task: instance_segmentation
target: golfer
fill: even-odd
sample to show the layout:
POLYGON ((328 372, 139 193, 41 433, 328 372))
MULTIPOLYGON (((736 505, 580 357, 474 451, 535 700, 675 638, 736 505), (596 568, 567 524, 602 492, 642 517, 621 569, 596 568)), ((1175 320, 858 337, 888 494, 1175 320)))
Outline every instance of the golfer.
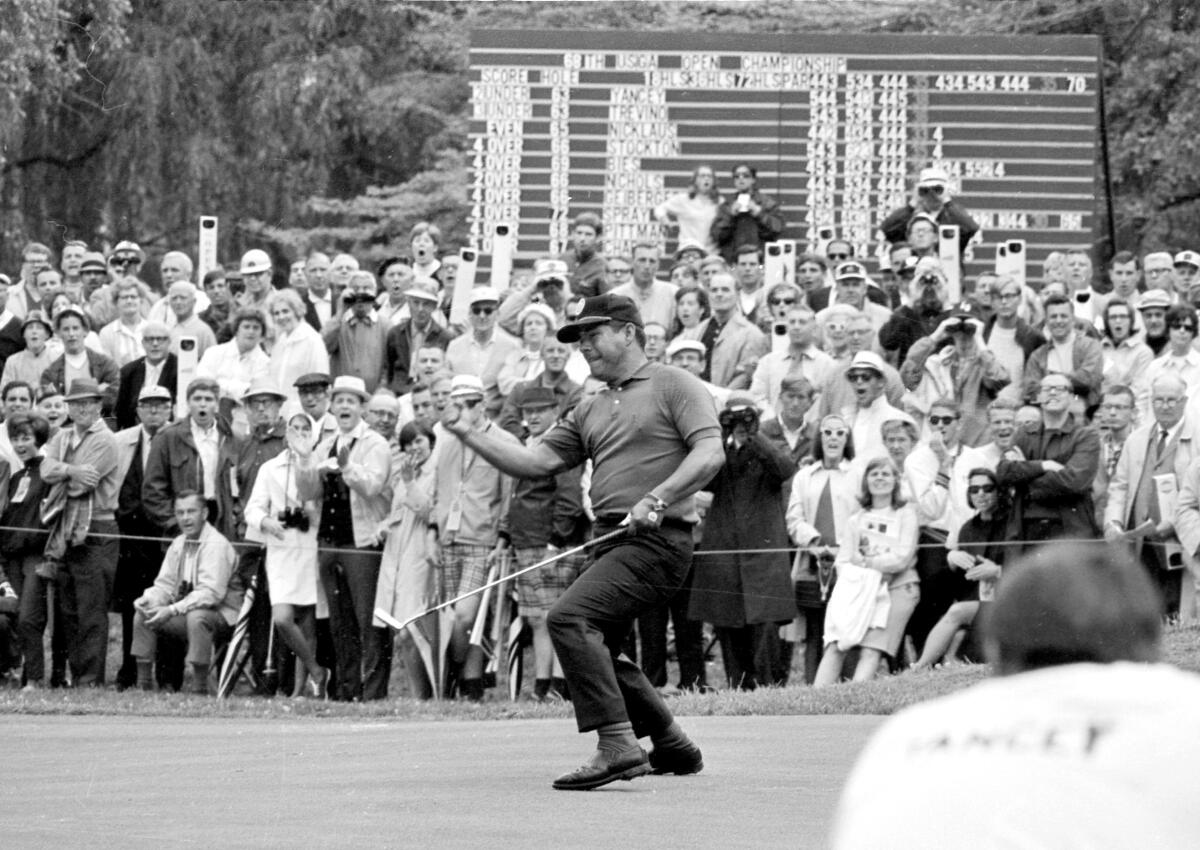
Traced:
POLYGON ((714 402, 700 381, 682 370, 647 361, 642 317, 631 298, 608 294, 585 299, 573 319, 556 332, 560 342, 577 343, 594 377, 608 384, 605 390, 579 404, 534 447, 515 446, 469 424, 452 402, 443 414, 443 427, 500 469, 517 477, 545 477, 593 460, 591 497, 596 515, 595 537, 611 533, 628 519, 629 533, 595 546, 593 563, 550 609, 547 623, 569 687, 580 731, 599 734, 597 751, 583 767, 559 777, 552 786, 561 790, 585 790, 650 773, 692 774, 703 769, 701 751, 689 740, 637 665, 621 655, 620 647, 636 618, 665 604, 680 589, 692 557, 692 528, 697 519, 692 498, 722 468, 724 451, 714 402), (637 741, 647 735, 654 744, 649 757, 637 741))

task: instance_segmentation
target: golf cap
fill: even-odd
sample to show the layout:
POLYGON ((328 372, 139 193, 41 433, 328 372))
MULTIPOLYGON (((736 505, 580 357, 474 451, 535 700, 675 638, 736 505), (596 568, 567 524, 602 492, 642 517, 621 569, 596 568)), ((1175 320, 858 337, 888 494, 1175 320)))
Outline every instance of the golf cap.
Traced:
POLYGON ((864 266, 858 262, 851 261, 844 262, 837 266, 835 277, 835 281, 850 280, 867 280, 868 276, 864 266))
POLYGON ((686 252, 698 252, 701 256, 705 256, 707 252, 704 246, 695 240, 682 240, 675 253, 675 259, 679 261, 686 252))
POLYGON ((272 267, 272 263, 268 254, 264 251, 260 249, 251 249, 244 254, 241 260, 239 272, 243 275, 250 274, 256 274, 265 271, 269 271, 272 267))
POLYGON ((668 359, 673 358, 676 354, 686 351, 692 351, 704 358, 707 354, 707 350, 702 342, 697 340, 681 339, 677 338, 670 343, 666 350, 666 355, 668 359))
POLYGON ((945 188, 949 183, 949 178, 947 174, 943 169, 936 167, 931 167, 920 170, 917 188, 945 188))
POLYGON ((292 385, 297 388, 330 386, 332 382, 330 375, 323 373, 308 373, 298 378, 292 385))
POLYGON ((875 372, 882 377, 885 373, 883 360, 878 355, 873 352, 867 351, 861 351, 855 355, 847 371, 847 377, 852 372, 856 370, 870 370, 875 372))
POLYGON ((565 286, 569 277, 569 269, 566 262, 555 259, 542 259, 534 263, 534 280, 536 285, 541 286, 550 283, 554 283, 565 286))
POLYGON ((418 276, 412 282, 407 290, 403 293, 405 297, 421 300, 430 301, 436 304, 439 300, 438 289, 437 283, 433 279, 426 276, 418 276))
POLYGON ((242 395, 241 399, 244 403, 254 397, 261 396, 266 396, 273 397, 281 401, 286 401, 287 396, 277 388, 269 381, 264 381, 260 380, 252 384, 242 395))
POLYGON ((533 386, 524 389, 520 395, 518 402, 521 409, 538 409, 558 406, 558 399, 551 387, 533 386))
POLYGON ((32 310, 26 317, 22 323, 22 331, 31 324, 39 324, 43 326, 48 334, 53 334, 53 328, 50 322, 42 311, 36 310, 32 310))
POLYGON ((481 379, 477 376, 469 374, 461 374, 453 377, 451 382, 450 397, 455 398, 478 396, 484 396, 484 388, 481 379))
POLYGON ((153 401, 164 401, 169 402, 173 399, 168 388, 155 384, 157 385, 143 386, 139 392, 137 400, 139 404, 144 402, 153 401))
POLYGON ((475 287, 471 290, 470 303, 472 306, 479 303, 499 303, 500 297, 498 290, 491 286, 484 285, 475 287))
POLYGON ((1172 300, 1169 294, 1165 290, 1159 289, 1151 289, 1142 294, 1138 304, 1139 311, 1155 308, 1168 309, 1172 304, 1172 300))
POLYGON ((97 252, 90 252, 85 254, 81 262, 80 269, 80 273, 93 271, 98 272, 107 272, 108 270, 103 255, 97 252))
POLYGON ((1200 269, 1200 253, 1189 250, 1178 252, 1174 257, 1174 266, 1189 265, 1200 269))
POLYGON ((116 259, 120 256, 126 256, 130 254, 134 254, 139 262, 143 261, 145 256, 143 251, 137 243, 126 240, 120 242, 115 246, 110 254, 110 260, 116 259))
POLYGON ((584 299, 579 309, 570 322, 557 331, 557 337, 560 342, 573 343, 578 341, 584 330, 612 322, 632 324, 640 328, 644 326, 640 312, 634 302, 626 296, 609 293, 584 299))

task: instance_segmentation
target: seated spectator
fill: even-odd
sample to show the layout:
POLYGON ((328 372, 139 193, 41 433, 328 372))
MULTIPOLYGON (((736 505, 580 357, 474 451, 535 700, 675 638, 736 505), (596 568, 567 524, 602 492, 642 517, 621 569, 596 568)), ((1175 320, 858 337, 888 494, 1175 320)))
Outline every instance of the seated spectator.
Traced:
POLYGON ((194 490, 180 491, 174 498, 174 524, 181 530, 168 549, 155 582, 135 601, 134 631, 132 651, 137 663, 137 686, 142 690, 153 690, 153 672, 159 636, 165 636, 185 641, 187 645, 186 663, 190 666, 192 679, 190 693, 207 694, 209 672, 215 644, 225 641, 231 634, 241 607, 243 591, 235 575, 236 554, 230 542, 206 521, 206 508, 203 496, 194 490))
POLYGON ((738 248, 749 245, 760 251, 766 243, 778 240, 784 229, 784 221, 780 213, 778 201, 760 191, 757 184, 757 171, 747 163, 740 163, 732 169, 734 187, 731 196, 721 201, 711 228, 711 237, 724 261, 730 265, 734 263, 738 248))
POLYGON ((1064 297, 1054 295, 1045 302, 1046 324, 1049 340, 1029 357, 1024 374, 1025 400, 1034 401, 1041 394, 1043 378, 1054 373, 1065 376, 1072 385, 1076 393, 1084 397, 1085 408, 1098 404, 1103 376, 1103 351, 1099 342, 1077 331, 1070 302, 1064 297))
POLYGON ((854 673, 855 682, 873 679, 884 656, 897 657, 907 623, 920 597, 920 583, 915 566, 917 546, 917 513, 900 495, 901 475, 888 457, 878 457, 867 462, 859 496, 860 510, 849 517, 839 536, 837 560, 838 581, 832 590, 826 619, 825 650, 813 684, 815 688, 836 683, 840 679, 845 652, 858 645, 861 654, 854 673))
POLYGON ((992 602, 1009 547, 1003 545, 1007 541, 1010 506, 1007 490, 1000 485, 994 472, 983 467, 969 471, 967 498, 974 515, 969 517, 958 532, 956 544, 947 557, 953 581, 953 603, 929 633, 920 657, 913 665, 913 670, 931 667, 947 655, 960 632, 969 629, 976 619, 982 604, 992 602))

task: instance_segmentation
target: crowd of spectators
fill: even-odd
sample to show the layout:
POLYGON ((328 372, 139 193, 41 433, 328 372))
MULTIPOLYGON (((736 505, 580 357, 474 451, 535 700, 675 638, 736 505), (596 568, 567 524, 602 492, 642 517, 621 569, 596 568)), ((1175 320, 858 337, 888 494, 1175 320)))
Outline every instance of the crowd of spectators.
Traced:
MULTIPOLYGON (((647 356, 695 375, 710 391, 725 434, 727 464, 700 497, 693 573, 672 605, 640 621, 628 644, 657 688, 706 688, 706 623, 721 646, 725 681, 710 684, 744 688, 787 683, 798 643, 806 682, 820 685, 977 654, 970 627, 1020 548, 1053 538, 1100 539, 1132 547, 1160 590, 1165 617, 1192 616, 1200 565, 1200 342, 1200 253, 1115 254, 1099 274, 1086 248, 1050 254, 1037 280, 988 272, 966 280, 954 299, 934 243, 939 224, 957 224, 964 244, 978 229, 939 168, 924 169, 908 204, 886 215, 887 261, 879 269, 840 239, 807 247, 791 280, 764 280, 763 249, 786 231, 778 202, 759 188, 754 167, 734 167, 731 193, 702 165, 687 188, 651 212, 679 249, 664 259, 661 239, 636 244, 628 256, 606 255, 601 217, 580 212, 566 254, 537 260, 501 292, 484 279, 471 286, 465 322, 452 312, 459 259, 432 224, 417 224, 405 249, 368 271, 352 255, 313 251, 283 271, 259 248, 198 279, 185 251, 163 253, 156 288, 141 276, 147 255, 129 240, 102 254, 81 243, 26 245, 18 274, 0 277, 0 667, 16 687, 99 686, 206 689, 239 621, 247 625, 250 677, 258 691, 372 700, 386 697, 394 654, 405 667, 410 694, 482 699, 495 678, 478 595, 395 635, 373 613, 379 607, 401 622, 484 584, 501 561, 524 567, 584 544, 593 519, 587 465, 547 480, 511 480, 441 427, 439 415, 453 400, 476 425, 534 444, 582 397, 615 390, 590 377, 587 358, 555 335, 580 298, 606 293, 629 297, 643 319, 647 356), (122 665, 106 671, 109 610, 121 615, 122 665), (681 678, 668 681, 668 620, 681 678)), ((515 603, 534 657, 534 697, 570 698, 546 631, 546 610, 572 581, 586 581, 586 557, 573 554, 516 581, 515 603)))

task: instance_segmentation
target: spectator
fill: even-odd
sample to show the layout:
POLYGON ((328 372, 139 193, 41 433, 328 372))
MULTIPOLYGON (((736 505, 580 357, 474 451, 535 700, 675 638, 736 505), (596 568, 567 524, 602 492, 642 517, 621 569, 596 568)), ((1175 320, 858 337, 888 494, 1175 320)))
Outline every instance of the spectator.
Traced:
POLYGON ((83 256, 79 273, 81 282, 80 301, 94 326, 101 327, 111 321, 113 309, 111 299, 106 297, 108 290, 108 268, 103 255, 97 252, 88 252, 83 256), (98 302, 100 306, 99 313, 94 309, 98 302))
POLYGON ((46 417, 51 424, 51 437, 61 428, 69 424, 69 418, 63 391, 55 387, 45 387, 38 392, 36 409, 46 417))
POLYGON ((699 165, 694 169, 688 190, 672 195, 654 209, 653 213, 656 220, 666 229, 673 223, 678 227, 677 242, 680 246, 691 244, 699 245, 706 254, 715 252, 718 248, 713 238, 713 225, 723 199, 716 187, 714 172, 711 166, 699 165))
POLYGON ((1103 314, 1104 307, 1107 301, 1107 296, 1096 291, 1093 287, 1093 266, 1086 249, 1072 249, 1066 253, 1065 261, 1068 290, 1076 318, 1092 326, 1097 326, 1103 314))
POLYGON ((83 260, 87 253, 87 243, 77 240, 68 240, 64 244, 60 259, 60 269, 63 281, 63 289, 71 296, 73 304, 82 305, 86 303, 81 275, 81 268, 83 260))
MULTIPOLYGON (((382 321, 390 328, 394 328, 397 324, 410 316, 406 294, 412 287, 415 280, 415 275, 407 258, 389 257, 380 263, 377 273, 383 293, 377 300, 377 310, 382 321)), ((436 312, 438 284, 431 278, 425 278, 431 286, 435 302, 429 311, 431 315, 436 312)))
POLYGON ((713 494, 712 506, 706 516, 701 551, 710 554, 697 558, 687 618, 713 624, 720 642, 728 686, 744 690, 774 684, 779 650, 778 626, 795 620, 797 611, 790 585, 782 484, 796 472, 790 458, 759 432, 759 416, 748 394, 732 394, 719 416, 727 460, 707 487, 713 494), (743 549, 770 551, 722 554, 743 549))
MULTIPOLYGON (((426 610, 437 597, 436 578, 429 559, 437 537, 430 527, 435 462, 430 461, 437 441, 432 427, 420 420, 404 425, 399 434, 400 456, 396 473, 392 477, 393 492, 391 510, 386 522, 386 539, 376 591, 375 608, 384 610, 402 622, 426 610)), ((395 636, 408 679, 411 695, 419 699, 428 699, 435 695, 434 682, 438 680, 441 664, 433 661, 432 645, 436 645, 437 614, 432 614, 395 636)), ((372 624, 382 628, 384 624, 376 619, 372 624)), ((438 681, 437 694, 442 690, 438 681)))
MULTIPOLYGON (((1065 374, 1051 373, 1040 379, 1039 399, 1042 407, 1042 423, 1035 431, 1024 430, 1018 435, 1014 448, 1007 451, 996 469, 1001 485, 1016 487, 1014 513, 1021 523, 1018 539, 1031 543, 1059 538, 1074 539, 1092 539, 1099 534, 1091 498, 1091 487, 1099 466, 1100 442, 1098 433, 1071 414, 1072 380, 1065 374)), ((1056 311, 1069 306, 1060 302, 1055 305, 1056 311)))
MULTIPOLYGON (((1143 258, 1144 279, 1147 290, 1164 290, 1173 303, 1179 300, 1178 283, 1175 273, 1173 258, 1169 252, 1161 251, 1147 254, 1143 258)), ((1182 296, 1186 298, 1186 291, 1182 296)))
POLYGON ((711 338, 708 348, 711 353, 708 374, 703 376, 717 386, 730 389, 748 389, 759 358, 766 350, 767 344, 763 333, 744 316, 739 308, 737 285, 732 275, 717 275, 709 286, 712 314, 705 336, 711 338))
POLYGON ((315 330, 320 332, 333 316, 333 300, 336 294, 331 291, 329 278, 330 264, 329 257, 322 252, 314 251, 306 258, 305 269, 306 291, 304 295, 306 311, 304 320, 315 330))
POLYGON ((1106 386, 1093 423, 1100 433, 1101 445, 1098 469, 1093 488, 1093 499, 1095 507, 1097 526, 1103 528, 1109 488, 1122 453, 1125 441, 1131 432, 1137 415, 1134 392, 1130 387, 1118 384, 1106 386))
POLYGON ((61 604, 73 683, 78 686, 103 686, 108 637, 108 609, 118 553, 117 526, 115 519, 119 482, 116 440, 101 417, 103 390, 94 378, 74 378, 65 399, 73 427, 58 431, 46 444, 40 473, 49 485, 62 485, 63 506, 58 517, 59 532, 53 531, 46 545, 47 560, 58 560, 57 592, 62 594, 61 604))
POLYGON ((171 284, 166 299, 170 306, 170 310, 175 320, 171 327, 171 348, 174 353, 178 354, 181 339, 188 336, 195 337, 197 355, 201 357, 209 347, 216 345, 216 337, 211 328, 196 314, 197 302, 197 291, 195 286, 187 281, 178 281, 171 284))
MULTIPOLYGON (((12 450, 12 464, 6 459, 0 463, 5 469, 4 509, 0 513, 0 526, 5 527, 5 545, 0 561, 18 601, 17 634, 20 647, 24 654, 22 684, 27 690, 45 686, 44 634, 48 623, 48 608, 51 603, 50 587, 55 584, 55 577, 41 568, 46 541, 41 514, 42 501, 49 495, 50 486, 42 477, 43 448, 50 436, 49 422, 38 413, 25 410, 8 412, 4 424, 4 435, 12 450)), ((62 621, 62 598, 56 593, 53 601, 56 621, 62 621)))
POLYGON ((884 393, 886 386, 884 364, 879 356, 869 351, 860 351, 854 357, 844 375, 854 394, 853 403, 841 413, 853 432, 855 449, 859 457, 867 460, 886 455, 881 428, 884 422, 893 418, 901 418, 905 415, 891 405, 884 393))
MULTIPOLYGON (((497 552, 511 547, 519 570, 566 550, 580 546, 589 536, 590 524, 582 509, 581 465, 552 476, 517 480, 507 514, 501 517, 497 552)), ((534 699, 544 701, 552 691, 562 698, 568 694, 561 666, 552 645, 546 619, 550 607, 579 576, 587 557, 581 553, 557 561, 542 570, 520 576, 517 580, 520 614, 532 628, 535 675, 534 699)), ((526 446, 539 446, 543 435, 558 419, 558 398, 550 388, 532 387, 523 392, 519 404, 530 435, 526 446)))
POLYGON ((795 305, 805 306, 803 295, 799 288, 792 283, 783 282, 773 284, 765 290, 765 309, 761 312, 758 324, 759 328, 770 337, 775 330, 786 323, 787 312, 795 305))
POLYGON ((153 439, 171 418, 172 396, 166 387, 151 383, 139 388, 135 413, 137 423, 116 433, 119 484, 116 518, 121 537, 113 591, 113 607, 121 617, 122 664, 117 675, 118 689, 127 689, 136 685, 137 669, 132 650, 134 612, 133 603, 154 580, 162 557, 162 543, 152 538, 160 537, 160 529, 147 513, 142 502, 142 488, 153 439))
POLYGON ((610 257, 606 259, 605 286, 609 292, 618 287, 630 284, 632 280, 633 268, 631 260, 627 257, 610 257))
POLYGON ((386 344, 389 328, 374 308, 376 289, 375 277, 369 272, 356 271, 351 274, 349 286, 343 294, 344 313, 338 314, 321 332, 329 353, 333 355, 331 364, 335 375, 354 375, 362 378, 369 393, 373 392, 386 378, 386 344))
POLYGON ((846 650, 859 645, 860 655, 854 674, 854 681, 872 680, 884 655, 896 658, 908 620, 921 594, 916 568, 917 512, 900 497, 901 476, 888 457, 878 457, 866 463, 859 501, 862 509, 850 516, 840 533, 836 566, 839 580, 831 593, 826 621, 825 650, 813 684, 817 688, 839 681, 846 650))
POLYGON ((919 259, 935 258, 939 256, 939 243, 938 222, 934 216, 924 212, 918 212, 908 220, 904 234, 904 238, 910 246, 913 256, 919 259))
POLYGON ((0 387, 6 386, 15 380, 38 386, 42 375, 58 356, 47 344, 52 335, 53 330, 44 315, 38 311, 34 311, 21 322, 21 332, 24 342, 24 348, 11 354, 5 359, 0 383, 0 387))
POLYGON ((692 340, 675 339, 671 342, 666 351, 666 360, 668 364, 682 369, 700 379, 704 387, 710 394, 718 407, 723 406, 729 395, 730 390, 704 380, 702 376, 707 369, 707 356, 703 343, 692 340))
POLYGON ((788 347, 781 351, 772 351, 763 355, 755 368, 750 386, 750 393, 766 419, 774 417, 783 381, 788 377, 800 376, 806 379, 812 388, 824 386, 837 367, 833 359, 818 348, 815 343, 816 322, 813 312, 800 304, 788 308, 786 316, 788 347))
POLYGON ((328 374, 312 373, 301 377, 293 384, 299 396, 300 406, 313 423, 313 435, 314 445, 336 434, 338 430, 337 421, 329 411, 330 402, 329 391, 332 381, 328 374))
POLYGON ((200 319, 212 330, 218 343, 226 342, 232 336, 233 332, 229 325, 232 307, 232 300, 225 270, 219 267, 206 272, 201 287, 202 292, 208 297, 209 305, 198 314, 200 319))
MULTIPOLYGON (((267 300, 274 290, 271 285, 273 265, 269 255, 261 249, 252 249, 243 254, 240 265, 240 273, 244 289, 236 300, 236 307, 241 308, 255 308, 262 311, 264 315, 269 315, 267 300)), ((273 328, 268 325, 264 330, 264 335, 270 338, 273 334, 273 328)))
MULTIPOLYGON (((744 245, 737 248, 733 272, 737 286, 740 311, 752 324, 758 325, 767 317, 763 302, 765 293, 762 287, 763 279, 762 254, 756 247, 744 245)), ((709 286, 711 292, 711 280, 709 286)))
POLYGON ((1103 378, 1105 386, 1120 385, 1132 388, 1139 409, 1148 409, 1148 370, 1154 359, 1154 354, 1143 340, 1141 334, 1134 334, 1134 309, 1119 297, 1112 297, 1104 308, 1102 348, 1104 359, 1103 378))
POLYGON ((207 519, 227 539, 237 539, 237 505, 233 492, 238 444, 225 421, 217 415, 220 385, 205 377, 191 380, 186 390, 188 417, 163 429, 153 441, 142 490, 144 509, 166 536, 176 533, 175 498, 181 492, 195 490, 202 496, 208 510, 207 519))
POLYGON ((604 232, 599 214, 588 211, 576 216, 572 232, 572 248, 560 257, 567 265, 571 292, 574 297, 589 297, 601 294, 605 286, 606 262, 604 255, 599 251, 599 240, 604 232))
MULTIPOLYGON (((799 373, 783 377, 770 419, 764 411, 760 429, 764 437, 786 454, 797 468, 811 458, 814 448, 818 423, 809 420, 808 412, 812 410, 815 392, 812 384, 799 373)), ((784 487, 790 487, 790 477, 784 487)))
POLYGON ((697 269, 694 263, 684 260, 677 259, 674 264, 670 267, 669 282, 679 287, 698 285, 699 281, 697 269))
POLYGON ((941 167, 932 166, 921 170, 913 195, 907 204, 889 213, 879 227, 890 244, 904 241, 908 224, 916 215, 923 214, 932 218, 935 225, 955 225, 959 227, 960 251, 965 251, 971 239, 979 229, 978 225, 965 209, 952 199, 949 177, 941 167))
POLYGON ((299 433, 289 433, 289 447, 297 457, 294 470, 301 500, 320 502, 317 536, 322 548, 318 557, 319 576, 330 604, 330 622, 336 653, 337 698, 345 701, 385 699, 392 655, 384 631, 373 626, 373 608, 380 569, 379 528, 390 508, 390 451, 386 441, 362 421, 361 408, 370 397, 360 376, 342 375, 333 382, 330 401, 339 429, 338 434, 321 442, 314 451, 299 433))
POLYGON ((518 336, 522 344, 520 348, 508 354, 498 371, 496 381, 497 391, 501 399, 509 394, 516 384, 536 377, 543 369, 541 353, 543 343, 555 327, 556 319, 554 312, 545 305, 534 303, 523 309, 518 319, 518 336))
POLYGON ((113 286, 113 295, 118 317, 103 327, 99 333, 99 339, 103 352, 116 362, 119 368, 141 357, 145 354, 142 344, 143 331, 146 323, 141 314, 141 293, 136 281, 124 279, 113 286))
POLYGON ((659 249, 656 244, 645 242, 636 245, 633 250, 633 279, 611 289, 611 294, 628 296, 638 307, 643 323, 655 322, 667 328, 672 327, 675 319, 675 301, 676 285, 655 279, 659 268, 659 249))
POLYGON ((675 333, 671 336, 684 339, 699 340, 704 336, 711 313, 711 308, 707 290, 697 285, 680 287, 676 293, 676 324, 675 333))
POLYGON ((292 289, 281 289, 271 295, 268 301, 268 309, 276 327, 276 333, 267 368, 267 375, 271 383, 280 388, 293 388, 286 400, 298 401, 298 394, 294 391, 294 382, 302 375, 313 373, 328 373, 330 369, 329 357, 319 333, 304 320, 305 306, 301 296, 292 289))
POLYGON ((172 399, 177 389, 177 356, 169 351, 170 333, 166 326, 160 323, 146 322, 142 329, 141 346, 147 353, 122 367, 118 381, 119 386, 114 412, 117 428, 122 430, 134 427, 139 421, 137 408, 142 390, 147 387, 162 387, 172 399))
POLYGON ((858 475, 851 463, 855 456, 853 441, 848 425, 840 415, 833 414, 822 418, 813 450, 813 462, 799 470, 793 479, 786 514, 787 527, 793 543, 800 547, 792 574, 797 605, 804 618, 805 682, 812 685, 822 656, 825 613, 829 594, 836 579, 833 565, 841 532, 850 516, 859 509, 856 499, 858 475))
POLYGON ((1200 282, 1200 253, 1190 250, 1185 250, 1176 254, 1174 258, 1174 266, 1175 276, 1179 283, 1180 292, 1187 293, 1190 298, 1196 287, 1200 282))
POLYGON ((929 633, 920 657, 913 665, 914 670, 930 668, 945 656, 961 631, 969 629, 975 621, 983 603, 993 602, 996 585, 1001 576, 1009 547, 1004 545, 1008 532, 1010 506, 1006 488, 1000 485, 994 472, 986 468, 976 468, 969 472, 967 491, 968 504, 975 513, 967 519, 958 533, 955 546, 947 557, 951 572, 953 602, 929 633))
MULTIPOLYGON (((12 381, 4 384, 0 390, 0 399, 2 406, 3 419, 6 420, 17 413, 30 411, 33 407, 33 387, 26 382, 18 381, 12 381)), ((15 471, 22 467, 23 463, 17 455, 8 437, 6 429, 0 427, 0 460, 7 463, 9 469, 15 471)))
MULTIPOLYGON (((387 390, 379 390, 371 397, 364 410, 364 418, 370 428, 387 440, 393 451, 393 461, 397 461, 397 429, 400 413, 400 407, 399 400, 387 390)), ((393 473, 398 471, 393 462, 393 473)))
POLYGON ((493 381, 508 354, 518 350, 520 345, 512 336, 497 328, 496 313, 500 294, 491 286, 478 286, 472 290, 469 321, 471 332, 455 338, 447 346, 446 363, 453 374, 468 374, 482 378, 486 372, 491 375, 493 381))
POLYGON ((730 273, 730 267, 720 255, 711 255, 704 258, 699 264, 698 270, 699 278, 699 285, 706 290, 713 276, 719 273, 730 273))
POLYGON ((646 333, 646 344, 645 348, 647 357, 652 362, 661 363, 665 362, 668 335, 666 328, 653 321, 643 326, 646 333))
POLYGON ((721 201, 711 229, 711 237, 724 261, 731 265, 735 262, 737 250, 744 245, 749 245, 760 251, 766 243, 778 240, 784 229, 784 222, 780 213, 778 201, 760 191, 757 184, 757 171, 751 166, 742 162, 733 168, 734 196, 721 201))
MULTIPOLYGON (((1147 386, 1151 386, 1158 377, 1165 374, 1174 374, 1182 379, 1186 387, 1185 396, 1190 400, 1196 398, 1196 389, 1200 384, 1200 353, 1192 346, 1197 334, 1198 323, 1196 310, 1185 304, 1176 304, 1166 311, 1166 322, 1168 330, 1168 346, 1157 359, 1153 360, 1146 369, 1144 377, 1147 386)), ((1142 417, 1147 422, 1153 411, 1148 404, 1141 407, 1142 417)))
MULTIPOLYGON (((300 696, 307 692, 318 698, 325 698, 329 672, 317 662, 315 608, 317 601, 318 564, 317 531, 320 515, 315 501, 300 499, 296 469, 299 459, 295 449, 284 449, 260 465, 251 487, 245 513, 248 539, 251 532, 266 548, 264 564, 273 625, 286 645, 295 653, 298 664, 291 696, 300 696)), ((295 433, 295 444, 306 448, 312 445, 312 424, 304 413, 297 413, 289 420, 288 430, 295 433)))
MULTIPOLYGON (((491 555, 496 544, 500 518, 507 513, 512 489, 511 479, 463 445, 461 440, 448 438, 439 446, 436 471, 433 518, 438 531, 439 597, 443 601, 477 589, 485 582, 491 555)), ((450 646, 450 662, 457 678, 460 695, 475 702, 483 698, 483 658, 481 648, 468 645, 468 637, 478 611, 480 598, 472 597, 453 606, 455 618, 450 646)), ((502 430, 486 419, 481 405, 484 395, 483 382, 473 375, 457 375, 451 383, 450 398, 465 409, 462 414, 485 432, 502 430)), ((504 433, 504 441, 517 446, 516 438, 504 433)))
MULTIPOLYGON (((835 273, 836 290, 832 294, 834 304, 846 304, 866 314, 870 320, 874 332, 878 332, 891 318, 891 311, 884 307, 869 300, 867 296, 870 280, 864 267, 859 263, 851 261, 837 265, 835 273)), ((817 317, 818 323, 823 323, 826 315, 833 305, 818 308, 817 317)))
POLYGON ((214 644, 225 641, 231 633, 241 606, 243 591, 234 574, 236 555, 230 542, 206 521, 205 500, 199 492, 189 490, 178 493, 174 499, 174 523, 181 533, 172 541, 154 583, 135 602, 133 652, 137 665, 137 685, 142 691, 153 689, 153 668, 160 634, 187 642, 186 660, 192 672, 191 693, 206 694, 214 644))
POLYGON ((1097 341, 1079 332, 1075 326, 1070 302, 1062 296, 1053 296, 1045 302, 1048 341, 1029 356, 1024 373, 1025 399, 1032 401, 1042 392, 1043 378, 1050 374, 1062 374, 1073 385, 1074 392, 1084 397, 1086 408, 1098 404, 1103 372, 1103 350, 1097 341))
POLYGON ((503 298, 497 313, 497 322, 503 330, 517 337, 521 336, 520 319, 528 307, 535 304, 547 308, 553 316, 555 325, 561 324, 565 319, 568 285, 568 273, 567 264, 560 260, 544 258, 535 261, 532 278, 527 278, 503 298))
MULTIPOLYGON (((1109 262, 1108 277, 1112 288, 1111 297, 1124 301, 1135 312, 1140 306, 1141 288, 1141 273, 1137 256, 1128 251, 1118 251, 1109 262)), ((1135 331, 1141 331, 1140 321, 1136 320, 1135 331)))
POLYGON ((437 308, 438 298, 435 283, 428 278, 414 281, 404 293, 408 303, 410 317, 395 324, 388 333, 386 353, 387 370, 386 385, 399 396, 407 393, 417 378, 418 359, 422 350, 433 346, 444 350, 450 339, 450 333, 433 321, 437 308))
POLYGON ((900 306, 879 329, 879 345, 887 357, 898 369, 903 366, 911 348, 917 341, 930 336, 938 337, 935 331, 951 314, 948 303, 949 297, 945 278, 930 269, 913 281, 910 291, 910 306, 900 306))
POLYGON ((1009 375, 993 353, 984 346, 982 321, 962 312, 955 312, 941 322, 927 342, 921 339, 911 348, 901 374, 916 397, 914 407, 928 412, 938 398, 951 398, 960 405, 959 435, 964 445, 977 446, 985 440, 987 408, 1009 382, 1009 375), (915 381, 909 376, 922 362, 924 366, 915 381), (925 353, 932 350, 936 352, 927 357, 925 353))
POLYGON ((1187 405, 1186 385, 1180 375, 1163 374, 1151 382, 1151 405, 1153 417, 1134 430, 1126 440, 1109 486, 1104 518, 1104 537, 1110 543, 1124 541, 1128 531, 1134 556, 1147 571, 1161 596, 1164 615, 1174 618, 1180 614, 1183 568, 1175 527, 1176 515, 1164 494, 1180 492, 1189 470, 1200 458, 1200 441, 1192 411, 1187 405))
MULTIPOLYGON (((435 225, 426 221, 422 221, 413 226, 409 236, 410 250, 413 260, 413 270, 419 276, 432 278, 436 277, 441 265, 438 257, 442 236, 440 229, 435 225)), ((334 266, 339 265, 335 257, 334 266)))
POLYGON ((66 390, 69 384, 81 379, 91 379, 96 381, 102 393, 104 415, 112 415, 118 390, 119 372, 115 362, 105 355, 85 346, 85 340, 89 330, 88 321, 82 311, 73 306, 61 311, 54 321, 55 329, 63 343, 63 354, 53 361, 43 373, 39 382, 41 386, 51 385, 60 391, 66 390))
POLYGON ((559 342, 555 336, 547 336, 542 345, 543 370, 532 379, 517 384, 505 399, 497 424, 520 440, 527 436, 527 429, 522 423, 520 408, 525 393, 537 387, 551 389, 557 400, 559 416, 563 416, 578 403, 581 392, 581 385, 570 378, 565 369, 572 351, 567 344, 559 342))
POLYGON ((1153 289, 1145 292, 1140 296, 1138 309, 1145 329, 1143 341, 1149 346, 1156 357, 1161 353, 1168 343, 1168 329, 1166 325, 1166 311, 1172 304, 1170 296, 1166 291, 1159 289, 1153 289))

